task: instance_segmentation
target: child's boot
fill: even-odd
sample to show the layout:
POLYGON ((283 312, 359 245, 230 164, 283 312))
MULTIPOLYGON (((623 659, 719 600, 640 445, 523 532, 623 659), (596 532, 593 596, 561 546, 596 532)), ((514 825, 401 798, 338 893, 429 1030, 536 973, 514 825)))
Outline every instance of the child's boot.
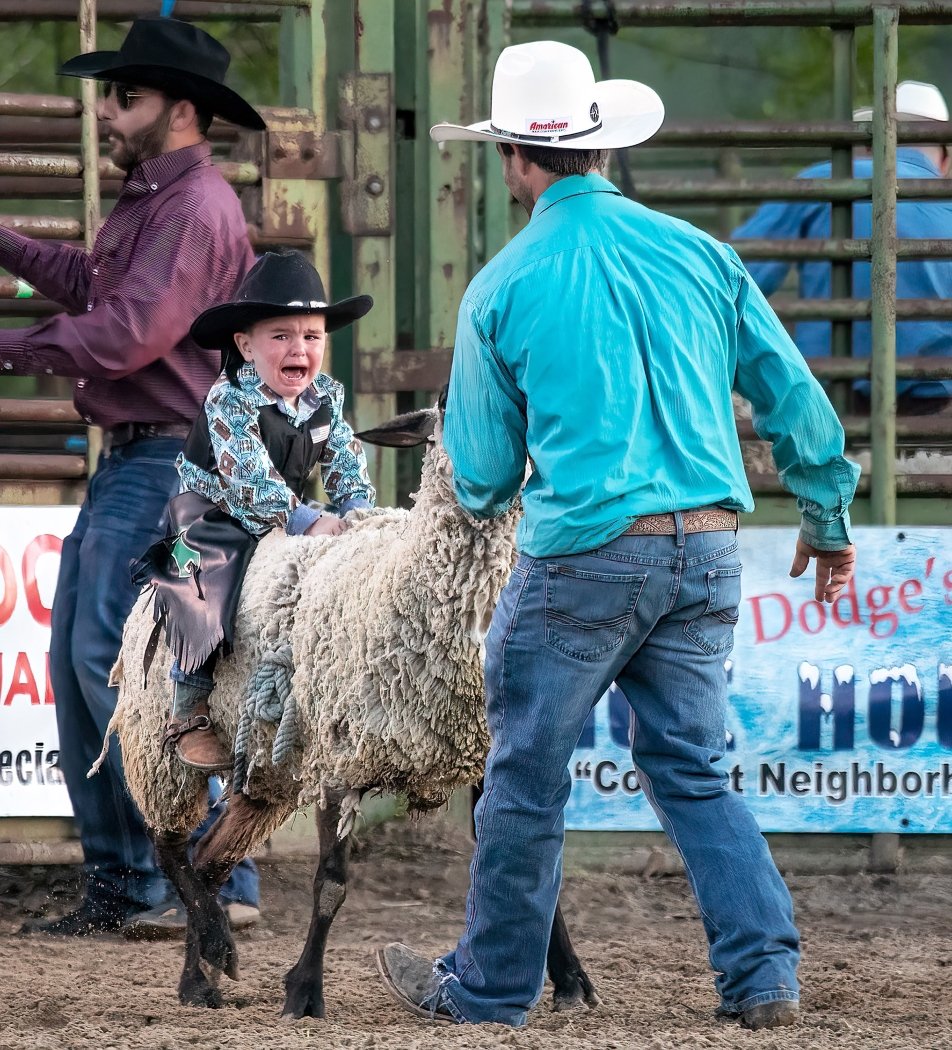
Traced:
POLYGON ((231 755, 220 742, 210 721, 208 703, 208 691, 176 681, 174 688, 173 710, 163 738, 163 748, 174 747, 175 754, 184 765, 208 772, 222 771, 232 768, 233 760, 231 755))

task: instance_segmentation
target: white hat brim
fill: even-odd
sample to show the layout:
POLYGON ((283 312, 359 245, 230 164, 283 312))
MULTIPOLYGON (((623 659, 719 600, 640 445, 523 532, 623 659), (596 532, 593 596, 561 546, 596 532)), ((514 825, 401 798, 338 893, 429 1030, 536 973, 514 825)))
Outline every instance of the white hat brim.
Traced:
POLYGON ((661 98, 651 87, 632 80, 609 80, 595 83, 595 100, 599 107, 601 126, 589 133, 577 135, 560 140, 532 139, 494 131, 490 120, 465 126, 448 123, 437 124, 430 129, 430 137, 434 142, 457 141, 489 141, 563 149, 617 149, 636 145, 649 139, 658 131, 664 121, 664 108, 661 98))

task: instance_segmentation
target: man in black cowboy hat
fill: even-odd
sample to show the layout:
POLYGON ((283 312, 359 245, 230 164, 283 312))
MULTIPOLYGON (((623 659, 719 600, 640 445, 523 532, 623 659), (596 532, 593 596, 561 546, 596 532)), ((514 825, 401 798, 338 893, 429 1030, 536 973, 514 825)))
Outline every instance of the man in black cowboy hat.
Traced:
MULTIPOLYGON (((106 82, 98 116, 107 126, 113 161, 127 173, 124 186, 89 255, 78 247, 37 241, 0 228, 0 264, 67 308, 65 312, 33 326, 0 332, 0 370, 12 375, 56 374, 75 378, 75 404, 86 422, 104 428, 103 452, 74 529, 64 545, 52 617, 51 669, 64 774, 84 851, 85 895, 79 908, 61 919, 33 924, 32 929, 59 935, 88 935, 120 928, 128 918, 162 902, 171 891, 157 868, 142 820, 126 792, 121 761, 114 750, 99 776, 86 780, 117 698, 107 679, 120 645, 122 626, 136 597, 127 567, 156 537, 161 511, 177 484, 174 460, 219 368, 187 335, 193 319, 207 307, 231 296, 253 259, 239 200, 214 167, 205 134, 214 115, 250 128, 263 129, 261 116, 223 83, 229 52, 205 32, 178 20, 147 18, 135 22, 118 52, 97 52, 70 59, 61 73, 106 82)), ((244 873, 244 887, 225 889, 225 900, 257 906, 257 880, 254 871, 244 873)))

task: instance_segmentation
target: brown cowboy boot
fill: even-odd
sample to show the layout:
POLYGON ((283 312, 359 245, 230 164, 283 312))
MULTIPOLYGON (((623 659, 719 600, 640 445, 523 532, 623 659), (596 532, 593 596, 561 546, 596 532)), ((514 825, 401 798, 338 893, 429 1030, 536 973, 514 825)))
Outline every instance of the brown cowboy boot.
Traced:
POLYGON ((173 714, 167 725, 163 739, 163 748, 173 747, 177 757, 184 765, 207 772, 221 771, 231 769, 233 765, 232 757, 219 740, 211 723, 207 701, 203 700, 193 705, 189 718, 179 719, 173 714))

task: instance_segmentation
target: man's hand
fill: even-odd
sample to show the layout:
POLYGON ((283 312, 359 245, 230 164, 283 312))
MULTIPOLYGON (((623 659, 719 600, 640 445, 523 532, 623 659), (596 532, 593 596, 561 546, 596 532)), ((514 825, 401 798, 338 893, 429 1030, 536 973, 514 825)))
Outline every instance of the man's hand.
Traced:
POLYGON ((819 550, 798 539, 794 558, 789 575, 794 578, 802 575, 808 566, 810 559, 816 558, 816 570, 815 599, 820 602, 834 603, 854 573, 856 556, 853 544, 839 551, 829 551, 819 550))
POLYGON ((349 523, 334 514, 325 513, 311 524, 305 531, 306 536, 334 536, 342 534, 350 527, 349 523))

